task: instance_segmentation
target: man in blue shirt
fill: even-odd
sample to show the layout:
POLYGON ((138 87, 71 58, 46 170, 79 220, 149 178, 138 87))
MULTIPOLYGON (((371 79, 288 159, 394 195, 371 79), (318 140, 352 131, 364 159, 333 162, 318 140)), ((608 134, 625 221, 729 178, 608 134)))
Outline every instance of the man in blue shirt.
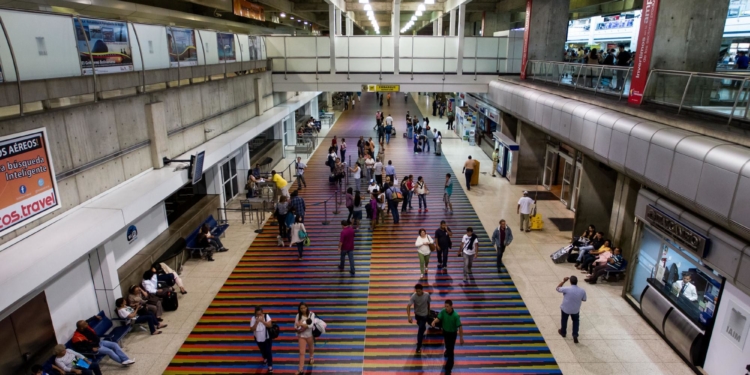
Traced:
POLYGON ((385 173, 388 181, 388 177, 390 179, 390 183, 391 185, 395 185, 395 167, 391 164, 393 163, 390 159, 387 164, 388 164, 385 168, 385 173))
POLYGON ((384 187, 388 186, 387 187, 385 192, 387 201, 388 207, 391 213, 395 224, 399 224, 399 217, 398 202, 394 200, 394 194, 401 193, 401 192, 398 186, 385 184, 384 187))
POLYGON ((736 64, 735 66, 737 70, 738 69, 747 70, 750 62, 750 58, 747 56, 747 52, 743 51, 739 51, 737 56, 735 60, 736 64))
POLYGON ((305 214, 306 206, 303 198, 299 196, 297 189, 291 193, 290 207, 296 212, 296 215, 301 217, 302 222, 304 222, 304 218, 305 214))
POLYGON ((561 328, 557 331, 562 337, 566 337, 568 316, 572 317, 573 327, 573 335, 574 343, 578 344, 579 322, 579 315, 582 302, 586 301, 586 294, 585 290, 578 287, 577 284, 578 281, 576 276, 571 276, 570 278, 566 277, 564 279, 556 288, 558 292, 563 294, 563 300, 561 306, 561 328), (572 285, 568 287, 562 287, 569 279, 572 285))

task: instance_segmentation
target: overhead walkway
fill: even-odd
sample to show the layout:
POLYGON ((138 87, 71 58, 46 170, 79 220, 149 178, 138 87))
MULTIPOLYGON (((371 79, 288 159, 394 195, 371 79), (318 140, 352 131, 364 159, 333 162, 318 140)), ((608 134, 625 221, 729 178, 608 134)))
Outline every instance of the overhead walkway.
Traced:
MULTIPOLYGON (((211 373, 223 374, 262 372, 264 368, 248 327, 253 306, 261 306, 281 327, 281 335, 274 345, 274 368, 276 372, 291 373, 297 370, 298 348, 292 325, 298 302, 304 301, 328 323, 328 332, 317 341, 315 364, 306 366, 308 373, 369 374, 439 373, 443 360, 442 339, 438 332, 428 331, 422 356, 414 355, 417 326, 406 322, 404 309, 415 283, 419 282, 419 263, 414 243, 421 227, 432 233, 444 219, 454 231, 452 252, 447 273, 436 273, 436 258, 432 257, 427 279, 421 281, 432 295, 432 308, 439 311, 445 299, 452 299, 464 325, 466 344, 456 348, 456 373, 498 374, 513 373, 536 374, 561 374, 560 370, 506 269, 501 273, 496 272, 494 254, 487 243, 489 237, 456 177, 454 177, 453 214, 443 212, 440 192, 444 174, 454 172, 445 157, 431 154, 414 154, 411 142, 396 136, 385 149, 385 158, 394 162, 399 179, 407 174, 422 175, 433 192, 428 198, 429 212, 418 214, 416 208, 403 216, 397 226, 389 219, 373 231, 359 229, 355 242, 355 276, 337 270, 339 221, 348 217, 345 208, 335 215, 328 214, 331 225, 322 225, 325 206, 319 204, 336 190, 328 184, 329 169, 325 166, 325 150, 316 152, 309 161, 306 176, 308 187, 299 191, 307 205, 305 225, 311 237, 311 246, 306 247, 304 261, 298 261, 296 248, 275 246, 276 227, 269 222, 249 249, 165 371, 166 374, 211 373), (466 226, 473 226, 483 244, 470 282, 462 283, 461 260, 454 255, 466 226)), ((373 114, 376 109, 374 94, 362 94, 363 102, 340 117, 330 134, 347 139, 349 153, 355 153, 358 136, 373 137, 373 114)), ((403 119, 407 110, 420 113, 412 99, 405 105, 400 94, 383 110, 393 115, 399 135, 404 131, 403 119)))

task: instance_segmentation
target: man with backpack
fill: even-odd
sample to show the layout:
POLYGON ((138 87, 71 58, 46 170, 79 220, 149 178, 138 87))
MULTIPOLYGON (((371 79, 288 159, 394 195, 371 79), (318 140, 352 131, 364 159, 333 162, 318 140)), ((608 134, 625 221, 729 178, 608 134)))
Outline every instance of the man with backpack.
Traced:
POLYGON ((462 256, 464 261, 463 274, 463 281, 466 282, 470 274, 472 274, 472 266, 474 261, 478 256, 478 247, 479 243, 477 235, 473 233, 473 227, 468 227, 465 234, 462 239, 462 247, 460 255, 462 256))
POLYGON ((254 335, 256 343, 260 350, 264 362, 268 367, 268 372, 273 374, 272 340, 278 337, 279 329, 278 325, 274 325, 269 315, 263 313, 262 307, 256 305, 255 310, 255 315, 252 317, 250 325, 254 335))

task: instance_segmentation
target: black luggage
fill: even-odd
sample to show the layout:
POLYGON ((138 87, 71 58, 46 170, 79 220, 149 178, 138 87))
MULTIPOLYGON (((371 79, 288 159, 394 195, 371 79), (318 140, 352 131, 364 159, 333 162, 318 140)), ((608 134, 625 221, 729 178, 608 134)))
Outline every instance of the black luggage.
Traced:
POLYGON ((577 251, 571 250, 568 255, 567 258, 567 262, 570 263, 577 263, 578 257, 580 253, 581 252, 577 251))
POLYGON ((329 185, 335 184, 336 180, 334 173, 333 175, 332 173, 329 177, 329 185))
POLYGON ((168 292, 163 298, 162 302, 162 306, 164 311, 173 311, 177 310, 178 306, 178 301, 176 293, 172 292, 168 292))
POLYGON ((574 245, 570 244, 558 250, 552 254, 550 256, 553 262, 556 263, 564 263, 568 260, 568 255, 571 251, 574 245))

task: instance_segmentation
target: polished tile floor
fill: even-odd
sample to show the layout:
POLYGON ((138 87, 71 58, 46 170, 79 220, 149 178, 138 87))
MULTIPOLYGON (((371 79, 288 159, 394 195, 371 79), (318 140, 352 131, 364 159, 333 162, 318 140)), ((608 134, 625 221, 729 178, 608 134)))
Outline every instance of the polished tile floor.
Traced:
MULTIPOLYGON (((544 231, 518 234, 504 256, 505 265, 552 353, 564 374, 691 374, 692 372, 673 351, 621 296, 622 284, 583 285, 588 294, 588 300, 582 307, 580 344, 575 345, 570 337, 564 339, 558 335, 560 295, 555 291, 555 287, 563 277, 579 273, 569 264, 553 264, 548 256, 569 241, 571 232, 559 232, 553 224, 546 222, 544 231)), ((159 374, 163 372, 256 236, 257 222, 242 225, 238 215, 230 215, 230 227, 223 242, 231 251, 216 255, 216 262, 188 261, 181 275, 190 293, 180 297, 179 311, 165 314, 165 320, 169 325, 160 336, 152 337, 144 332, 131 333, 124 341, 124 348, 138 363, 128 368, 119 367, 106 360, 103 369, 106 373, 159 374)), ((471 203, 488 233, 496 226, 499 219, 504 217, 514 229, 519 226, 519 219, 515 213, 517 201, 522 191, 534 186, 514 186, 503 180, 489 176, 490 160, 478 147, 472 147, 446 132, 442 122, 435 119, 431 122, 445 135, 443 151, 456 175, 460 175, 463 162, 469 153, 482 163, 480 184, 467 194, 471 203)), ((542 201, 538 209, 545 217, 572 217, 572 213, 555 201, 542 201)), ((423 112, 427 113, 428 98, 412 94, 411 99, 418 101, 423 112)), ((286 165, 289 161, 283 160, 278 165, 286 165)))

